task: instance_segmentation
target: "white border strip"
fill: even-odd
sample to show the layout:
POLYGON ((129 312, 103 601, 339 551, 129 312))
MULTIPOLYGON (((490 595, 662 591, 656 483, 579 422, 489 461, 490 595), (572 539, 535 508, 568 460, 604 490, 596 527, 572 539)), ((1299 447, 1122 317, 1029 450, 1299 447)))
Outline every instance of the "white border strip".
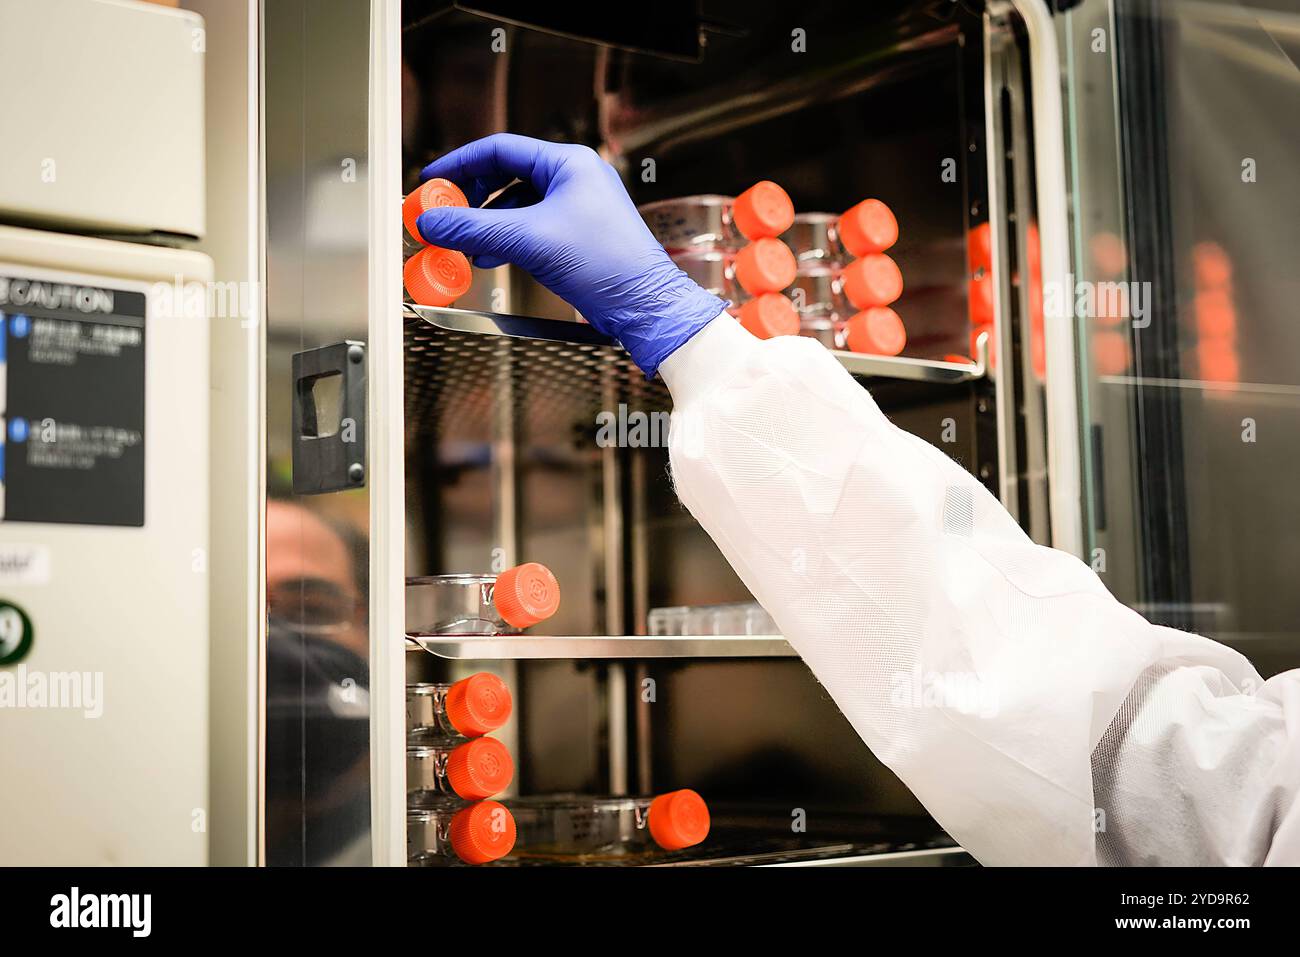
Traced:
POLYGON ((400 0, 371 0, 368 167, 369 205, 368 477, 370 497, 370 731, 372 859, 376 866, 402 866, 405 862, 404 696, 405 692, 404 575, 403 368, 400 225, 401 174, 400 107, 401 21, 400 0))

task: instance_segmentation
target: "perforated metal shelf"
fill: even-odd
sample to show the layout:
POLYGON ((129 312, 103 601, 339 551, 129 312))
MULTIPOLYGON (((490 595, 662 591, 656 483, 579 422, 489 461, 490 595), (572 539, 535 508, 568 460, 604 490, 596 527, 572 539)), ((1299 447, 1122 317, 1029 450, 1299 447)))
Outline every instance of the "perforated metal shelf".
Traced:
MULTIPOLYGON (((621 403, 641 412, 671 411, 671 400, 662 380, 647 381, 620 345, 583 323, 409 305, 405 306, 406 429, 408 439, 476 440, 491 434, 503 413, 524 417, 515 427, 534 440, 571 433, 576 427, 593 427, 598 412, 615 409, 621 403)), ((831 352, 850 373, 863 379, 891 379, 938 384, 959 384, 986 376, 987 336, 980 337, 978 362, 960 363, 831 352)))
POLYGON ((405 319, 406 421, 407 438, 478 441, 495 433, 500 415, 518 415, 517 432, 536 442, 571 434, 576 427, 593 427, 599 411, 615 409, 619 403, 644 412, 669 411, 672 405, 662 380, 648 382, 621 347, 584 324, 445 309, 408 307, 405 319))

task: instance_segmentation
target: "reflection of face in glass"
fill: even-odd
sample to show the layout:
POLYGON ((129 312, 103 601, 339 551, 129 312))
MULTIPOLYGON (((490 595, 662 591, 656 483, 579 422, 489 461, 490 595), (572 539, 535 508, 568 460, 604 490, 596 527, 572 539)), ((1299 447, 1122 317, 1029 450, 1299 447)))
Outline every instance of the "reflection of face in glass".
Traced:
POLYGON ((285 624, 302 633, 331 638, 364 658, 367 654, 367 635, 364 623, 365 608, 360 600, 352 554, 341 536, 323 520, 304 508, 283 502, 270 502, 267 511, 267 600, 268 618, 272 623, 285 624))
POLYGON ((267 604, 270 621, 293 622, 304 633, 335 636, 342 635, 355 625, 355 617, 358 610, 356 598, 347 587, 328 580, 305 578, 278 582, 274 589, 268 587, 267 604))
POLYGON ((368 827, 368 696, 367 631, 355 560, 345 535, 303 507, 273 500, 267 508, 267 600, 266 715, 267 861, 271 864, 327 864, 363 839, 368 827))

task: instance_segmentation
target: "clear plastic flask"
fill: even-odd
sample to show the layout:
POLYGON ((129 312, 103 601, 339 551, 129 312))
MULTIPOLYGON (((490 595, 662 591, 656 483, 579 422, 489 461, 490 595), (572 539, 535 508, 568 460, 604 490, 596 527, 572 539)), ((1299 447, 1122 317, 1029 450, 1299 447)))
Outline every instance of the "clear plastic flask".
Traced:
POLYGON ((513 761, 508 751, 500 741, 489 737, 480 737, 460 743, 446 742, 427 744, 408 744, 406 751, 407 807, 436 807, 455 800, 476 801, 498 794, 509 786, 513 778, 513 761))
POLYGON ((512 714, 512 698, 509 689, 497 675, 482 672, 452 683, 408 683, 406 690, 406 727, 408 744, 445 737, 476 738, 503 726, 512 714))
POLYGON ((707 838, 710 827, 709 809, 698 793, 686 788, 654 797, 594 797, 572 796, 524 798, 511 801, 510 807, 519 825, 514 855, 521 859, 564 861, 576 863, 631 863, 700 844, 707 838))
POLYGON ((789 228, 794 218, 794 208, 789 196, 778 184, 766 180, 755 184, 736 197, 713 194, 690 195, 644 204, 638 208, 655 238, 670 254, 689 250, 735 252, 748 242, 779 236, 789 228))
POLYGON ((740 635, 773 636, 781 634, 771 616, 756 602, 742 602, 709 605, 664 607, 653 609, 648 614, 647 631, 650 636, 729 636, 740 635))
POLYGON ((790 228, 779 237, 792 249, 801 270, 811 267, 838 267, 843 265, 849 258, 839 238, 838 225, 840 217, 834 213, 797 213, 790 228))
POLYGON ((538 623, 554 614, 560 603, 560 590, 556 578, 544 565, 526 562, 496 575, 454 574, 407 578, 406 583, 406 633, 414 635, 481 635, 512 634, 538 623))
POLYGON ((463 864, 478 865, 492 862, 509 854, 516 841, 516 824, 511 812, 499 802, 486 800, 464 805, 424 809, 412 808, 407 811, 407 861, 409 866, 433 866, 463 864))
POLYGON ((733 197, 720 195, 708 194, 679 197, 645 204, 639 207, 639 211, 656 240, 671 254, 687 251, 708 252, 712 251, 733 252, 745 244, 746 240, 734 223, 732 216, 733 197))
POLYGON ((703 289, 725 300, 736 300, 738 288, 734 282, 731 266, 733 254, 717 250, 706 250, 700 249, 674 252, 670 254, 673 261, 688 277, 703 289))
POLYGON ((838 270, 830 265, 813 263, 808 265, 801 264, 790 294, 791 299, 799 316, 800 334, 817 340, 830 349, 842 348, 842 327, 854 310, 842 293, 838 270))

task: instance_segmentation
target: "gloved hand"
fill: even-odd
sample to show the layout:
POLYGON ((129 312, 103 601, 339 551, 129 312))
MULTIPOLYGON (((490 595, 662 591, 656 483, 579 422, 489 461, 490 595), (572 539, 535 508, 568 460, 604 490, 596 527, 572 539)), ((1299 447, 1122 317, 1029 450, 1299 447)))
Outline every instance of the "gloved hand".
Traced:
POLYGON ((419 232, 431 244, 463 251, 482 269, 508 262, 517 265, 573 306, 597 330, 618 339, 649 378, 654 376, 661 362, 722 311, 726 304, 691 281, 671 260, 641 219, 614 169, 588 147, 547 142, 511 134, 494 134, 456 149, 423 169, 422 178, 443 177, 462 187, 472 208, 440 207, 427 210, 418 219, 419 232), (488 196, 517 180, 523 181, 496 198, 489 208, 478 208, 488 196))

